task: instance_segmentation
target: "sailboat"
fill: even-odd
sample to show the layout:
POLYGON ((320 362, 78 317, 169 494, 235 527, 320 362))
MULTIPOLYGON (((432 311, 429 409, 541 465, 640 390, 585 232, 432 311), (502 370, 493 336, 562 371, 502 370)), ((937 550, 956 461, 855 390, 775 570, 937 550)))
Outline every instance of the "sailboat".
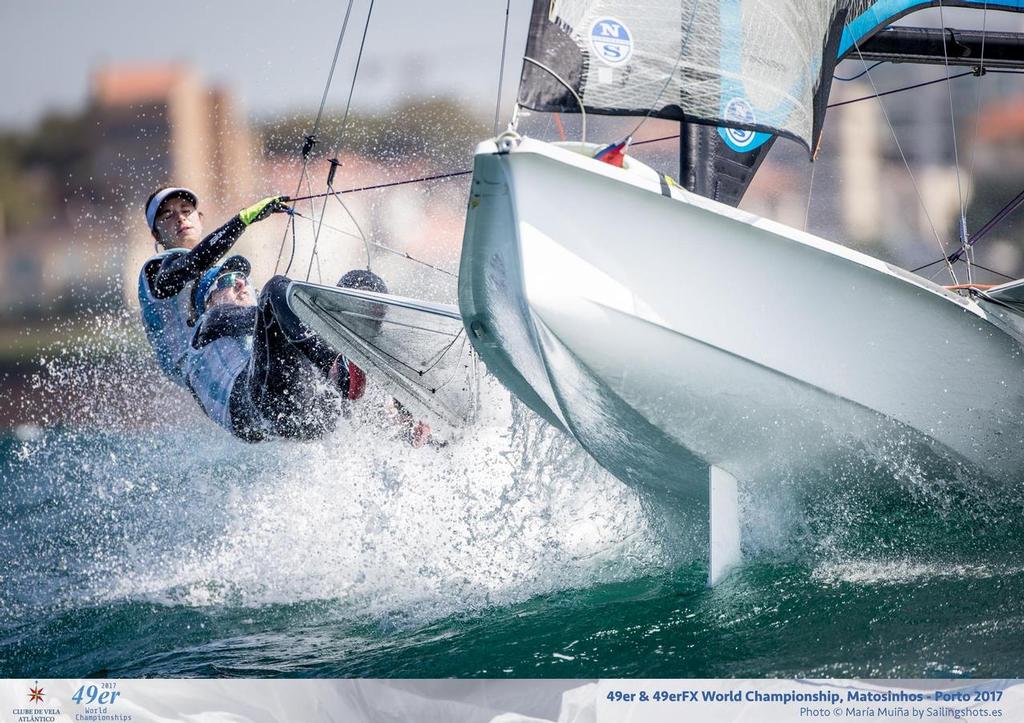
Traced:
MULTIPOLYGON (((517 104, 532 111, 655 117, 680 121, 680 183, 627 155, 617 167, 598 158, 600 145, 586 142, 546 143, 510 130, 476 147, 459 274, 458 307, 426 307, 410 301, 295 282, 293 294, 298 315, 387 376, 396 377, 388 343, 367 343, 355 325, 413 309, 447 325, 433 347, 453 350, 445 377, 456 396, 473 393, 466 339, 490 373, 537 414, 575 438, 602 465, 625 483, 709 504, 709 585, 719 582, 740 559, 739 487, 743 480, 772 475, 778 458, 822 466, 847 446, 903 435, 927 454, 965 464, 987 479, 1014 481, 1024 470, 1024 280, 989 288, 952 289, 858 251, 735 208, 768 149, 780 135, 815 150, 821 132, 833 69, 844 57, 984 65, 985 57, 1018 67, 1024 59, 1018 40, 959 39, 951 57, 944 29, 888 28, 896 18, 935 5, 1024 11, 1024 2, 873 0, 680 0, 642 4, 609 1, 535 0, 517 104)), ((424 413, 438 409, 451 422, 468 421, 470 404, 432 403, 431 394, 416 395, 424 413)), ((437 358, 420 352, 416 369, 436 369, 437 358)))

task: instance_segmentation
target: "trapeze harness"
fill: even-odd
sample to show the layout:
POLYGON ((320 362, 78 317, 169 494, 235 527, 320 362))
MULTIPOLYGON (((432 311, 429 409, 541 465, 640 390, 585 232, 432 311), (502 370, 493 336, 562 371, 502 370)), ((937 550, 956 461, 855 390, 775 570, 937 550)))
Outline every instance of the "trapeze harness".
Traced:
POLYGON ((164 260, 174 255, 187 254, 186 249, 171 249, 150 257, 144 264, 139 276, 138 293, 143 323, 147 338, 165 375, 174 382, 182 386, 187 386, 184 371, 184 365, 192 333, 189 323, 191 311, 190 294, 184 289, 175 295, 167 298, 157 298, 151 289, 150 280, 155 277, 164 260))
POLYGON ((206 237, 190 251, 180 248, 173 248, 150 257, 143 265, 139 278, 138 291, 143 323, 147 337, 162 371, 175 383, 187 387, 185 361, 193 334, 191 295, 192 283, 207 269, 231 249, 246 227, 239 217, 235 216, 206 237), (160 298, 156 292, 162 289, 166 295, 160 298), (166 278, 157 284, 162 273, 166 278))

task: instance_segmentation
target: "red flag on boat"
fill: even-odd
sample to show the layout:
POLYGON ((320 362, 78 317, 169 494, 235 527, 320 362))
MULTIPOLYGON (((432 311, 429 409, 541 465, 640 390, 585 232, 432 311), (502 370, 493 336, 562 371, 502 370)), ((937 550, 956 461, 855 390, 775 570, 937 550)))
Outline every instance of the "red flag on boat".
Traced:
POLYGON ((594 158, 607 163, 616 167, 622 168, 627 149, 632 139, 631 136, 621 141, 609 145, 597 151, 594 158))

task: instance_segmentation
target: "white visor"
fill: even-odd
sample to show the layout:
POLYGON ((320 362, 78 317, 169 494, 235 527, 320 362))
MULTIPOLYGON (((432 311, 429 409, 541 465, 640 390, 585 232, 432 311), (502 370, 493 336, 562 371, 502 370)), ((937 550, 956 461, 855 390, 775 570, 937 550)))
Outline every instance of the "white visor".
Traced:
POLYGON ((192 202, 193 206, 198 206, 198 198, 196 194, 189 189, 181 187, 170 187, 162 190, 153 197, 146 208, 146 217, 148 225, 151 230, 155 230, 156 215, 163 201, 172 196, 178 195, 183 196, 192 202))

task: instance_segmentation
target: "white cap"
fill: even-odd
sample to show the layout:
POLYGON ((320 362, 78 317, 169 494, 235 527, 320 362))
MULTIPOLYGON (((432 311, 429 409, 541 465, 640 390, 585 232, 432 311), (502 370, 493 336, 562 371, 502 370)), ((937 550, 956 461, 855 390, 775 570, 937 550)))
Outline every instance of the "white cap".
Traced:
POLYGON ((183 196, 192 202, 194 206, 198 206, 198 198, 196 194, 189 189, 181 187, 169 187, 160 190, 152 196, 146 208, 146 217, 148 225, 151 230, 155 230, 156 214, 164 200, 173 196, 183 196))

